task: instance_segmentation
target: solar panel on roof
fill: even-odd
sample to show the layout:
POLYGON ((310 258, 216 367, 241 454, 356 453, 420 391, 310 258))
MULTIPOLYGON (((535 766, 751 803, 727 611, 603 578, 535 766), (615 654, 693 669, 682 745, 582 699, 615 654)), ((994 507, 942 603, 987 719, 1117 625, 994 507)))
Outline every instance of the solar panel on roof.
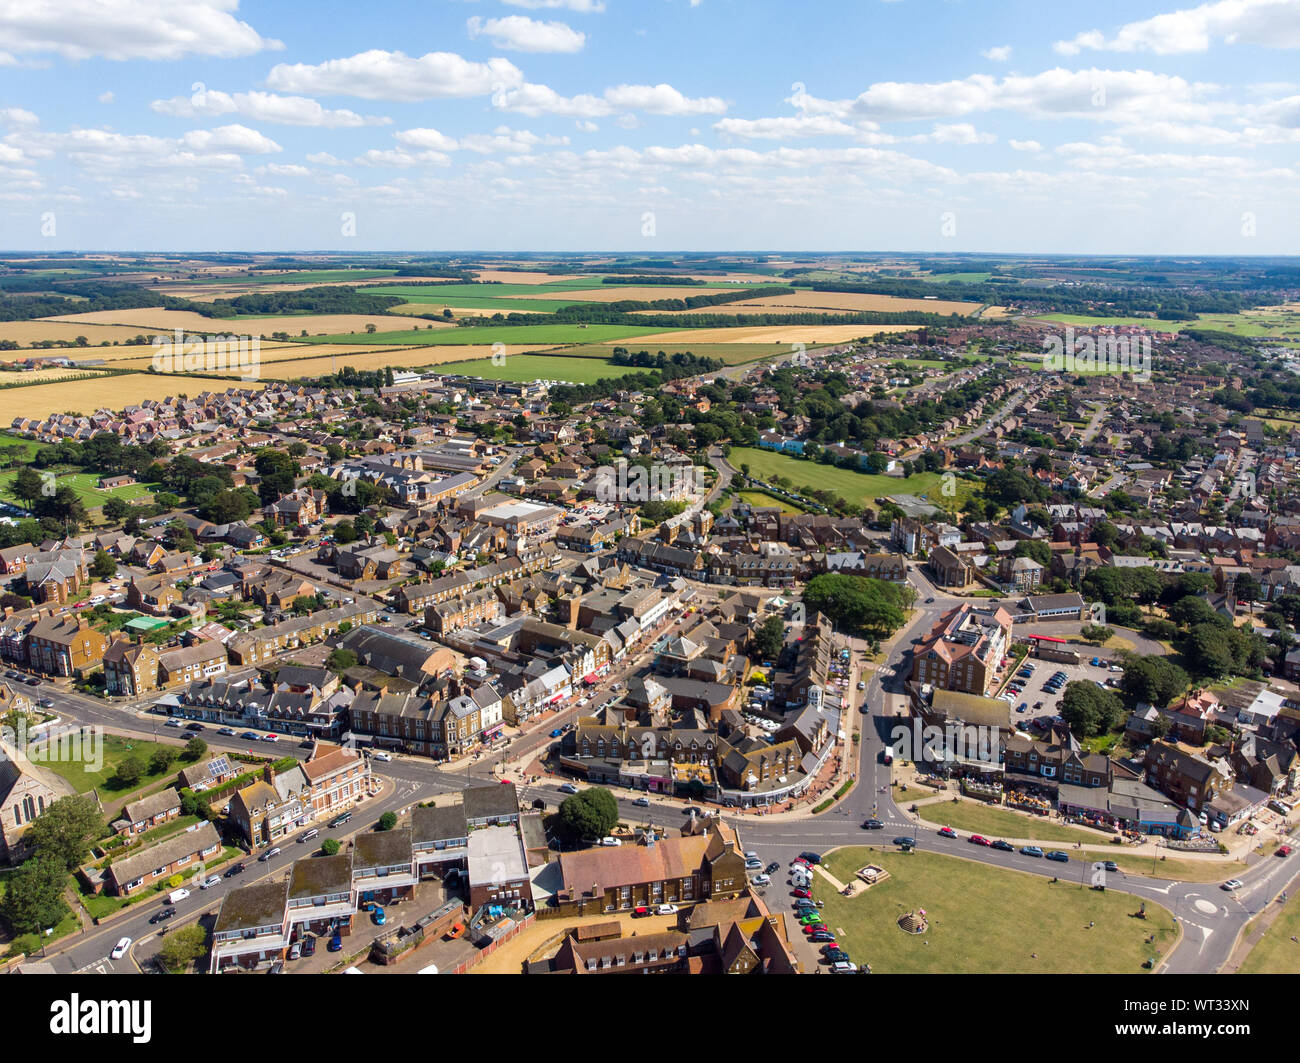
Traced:
POLYGON ((213 758, 210 762, 210 774, 214 776, 226 773, 231 770, 228 758, 223 756, 213 758))

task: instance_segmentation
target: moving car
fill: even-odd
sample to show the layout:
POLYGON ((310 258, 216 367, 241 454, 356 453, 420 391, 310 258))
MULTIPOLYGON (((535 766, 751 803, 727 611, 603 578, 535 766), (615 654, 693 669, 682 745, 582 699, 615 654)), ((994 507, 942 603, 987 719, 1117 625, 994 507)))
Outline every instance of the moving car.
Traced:
POLYGON ((259 740, 259 735, 255 732, 250 731, 240 732, 239 737, 246 740, 253 741, 259 740))
POLYGON ((643 797, 639 797, 632 802, 634 806, 641 807, 649 807, 650 805, 648 798, 643 797))
POLYGON ((562 736, 564 732, 562 728, 555 728, 549 733, 549 737, 553 738, 557 738, 562 736))
POLYGON ((941 836, 948 838, 957 838, 957 834, 955 830, 950 827, 946 826, 939 829, 937 833, 941 836))
POLYGON ((372 758, 377 761, 384 762, 391 762, 393 759, 390 753, 378 751, 372 754, 372 758))
POLYGON ((343 825, 349 822, 352 817, 352 813, 346 812, 333 818, 328 824, 328 828, 335 828, 343 825))
POLYGON ((191 732, 200 732, 206 729, 204 727, 201 723, 194 722, 187 725, 185 729, 191 732))
POLYGON ((1047 860, 1058 862, 1069 862, 1070 858, 1065 852, 1058 850, 1053 850, 1045 854, 1047 860))
POLYGON ((280 740, 280 736, 275 733, 268 733, 262 737, 262 741, 270 743, 278 742, 280 740))
POLYGON ((1222 883, 1221 888, 1226 891, 1234 891, 1240 889, 1244 884, 1241 879, 1233 878, 1222 883))
POLYGON ((882 821, 876 818, 869 818, 863 822, 862 829, 870 830, 883 829, 884 825, 882 821))
POLYGON ((1101 862, 1100 865, 1105 872, 1118 873, 1121 871, 1115 861, 1107 860, 1101 862))
POLYGON ((914 848, 916 844, 916 838, 909 836, 900 836, 893 839, 893 844, 897 846, 914 848))
POLYGON ((181 719, 173 717, 168 719, 165 724, 165 726, 178 728, 183 726, 183 722, 181 719))
POLYGON ((128 937, 121 937, 118 941, 110 953, 110 959, 116 960, 122 958, 130 948, 132 943, 132 939, 128 937))
POLYGON ((205 890, 212 887, 219 885, 221 881, 220 877, 214 874, 205 879, 200 886, 201 890, 205 890))
POLYGON ((1026 845, 1019 850, 1021 854, 1034 857, 1043 857, 1044 854, 1042 849, 1036 846, 1026 845))
POLYGON ((269 849, 258 857, 259 862, 265 862, 280 854, 281 850, 278 846, 269 849))
POLYGON ((224 874, 224 878, 229 878, 234 877, 242 873, 247 869, 243 861, 230 867, 224 874))
POLYGON ((233 728, 227 727, 222 727, 217 732, 218 735, 230 737, 236 736, 237 732, 233 728))
POLYGON ((570 783, 565 783, 559 787, 559 792, 567 794, 578 794, 578 788, 570 783))
POLYGON ((168 907, 154 914, 149 920, 150 924, 157 924, 173 917, 178 913, 176 907, 168 907))
POLYGON ((780 865, 778 861, 773 861, 764 868, 764 873, 771 875, 779 871, 780 865))
POLYGON ((1292 852, 1292 847, 1289 845, 1281 845, 1276 852, 1276 856, 1284 858, 1290 856, 1292 852))

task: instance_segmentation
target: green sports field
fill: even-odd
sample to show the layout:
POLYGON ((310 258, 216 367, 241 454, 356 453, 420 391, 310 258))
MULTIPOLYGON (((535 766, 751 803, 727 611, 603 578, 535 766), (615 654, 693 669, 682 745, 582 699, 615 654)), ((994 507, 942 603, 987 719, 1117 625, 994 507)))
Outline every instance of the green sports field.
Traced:
MULTIPOLYGON (((784 476, 798 487, 808 486, 834 492, 850 502, 868 506, 878 497, 898 494, 931 495, 930 502, 939 505, 939 490, 943 482, 943 474, 936 472, 919 473, 907 479, 880 474, 860 473, 756 448, 733 447, 727 461, 737 469, 747 463, 753 476, 769 481, 776 475, 784 476)), ((957 500, 963 500, 974 492, 974 485, 957 478, 957 500)))
POLYGON ((500 365, 494 363, 491 358, 439 364, 436 370, 442 373, 479 377, 483 379, 511 381, 553 380, 575 384, 590 384, 602 378, 613 379, 634 373, 648 371, 631 367, 617 366, 610 362, 592 358, 573 358, 535 354, 521 354, 508 356, 500 365))
MULTIPOLYGON (((105 491, 98 488, 100 475, 96 473, 63 473, 56 476, 57 487, 70 486, 88 510, 100 508, 109 497, 117 497, 128 501, 151 494, 159 485, 134 484, 105 491)), ((19 505, 25 505, 10 493, 10 485, 17 474, 16 470, 0 472, 0 500, 19 505)))

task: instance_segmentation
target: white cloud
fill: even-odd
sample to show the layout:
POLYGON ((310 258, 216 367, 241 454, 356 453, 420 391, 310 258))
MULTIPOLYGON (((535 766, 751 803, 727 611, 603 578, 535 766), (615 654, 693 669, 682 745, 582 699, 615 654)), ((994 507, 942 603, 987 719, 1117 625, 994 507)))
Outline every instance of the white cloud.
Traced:
POLYGON ((521 8, 537 10, 544 9, 552 10, 563 9, 579 13, 601 13, 605 11, 606 6, 603 0, 503 0, 507 5, 521 8))
POLYGON ((662 83, 654 86, 625 84, 605 90, 604 98, 616 108, 639 110, 658 115, 691 115, 724 113, 727 108, 725 101, 716 97, 688 98, 670 85, 662 83))
POLYGON ((140 59, 175 60, 189 55, 235 57, 284 48, 280 41, 264 38, 245 22, 233 17, 239 0, 188 0, 184 3, 161 0, 0 0, 0 39, 11 53, 54 53, 76 61, 98 56, 114 60, 140 59))
POLYGON ((406 147, 422 150, 431 150, 443 152, 456 150, 458 145, 456 140, 443 134, 438 130, 430 128, 415 128, 394 133, 394 138, 406 147))
POLYGON ((839 119, 825 115, 797 115, 749 120, 731 118, 723 119, 715 123, 713 127, 720 134, 747 139, 783 139, 833 135, 853 135, 855 127, 839 119))
POLYGON ((112 104, 115 100, 115 93, 111 89, 98 95, 97 100, 102 104, 112 104))
POLYGON ((467 20, 467 29, 470 37, 488 36, 498 48, 535 53, 575 53, 581 51, 586 41, 586 35, 559 21, 541 22, 518 14, 499 18, 483 19, 476 15, 467 20))
POLYGON ((1010 57, 1012 53, 1012 47, 1008 45, 992 47, 981 52, 983 57, 992 61, 1003 62, 1007 61, 1010 57))
POLYGON ((35 114, 22 108, 12 107, 0 108, 0 123, 9 126, 34 126, 39 124, 39 119, 35 114))
POLYGON ((1007 142, 1013 150, 1025 152, 1038 152, 1042 150, 1042 146, 1038 141, 1032 140, 1025 140, 1011 139, 1007 142))
POLYGON ((254 129, 238 124, 231 124, 211 130, 191 130, 180 137, 180 143, 187 148, 204 152, 225 151, 243 154, 256 154, 275 153, 283 150, 279 145, 254 129))
POLYGON ((191 95, 153 101, 150 108, 158 113, 176 117, 197 118, 236 114, 252 120, 299 126, 328 127, 349 127, 390 124, 391 120, 385 117, 366 117, 346 109, 330 110, 323 107, 315 100, 301 96, 287 96, 257 91, 231 94, 216 90, 205 89, 191 95))
POLYGON ((1054 47, 1059 54, 1076 55, 1085 49, 1121 52, 1148 52, 1165 55, 1206 52, 1216 40, 1231 44, 1248 44, 1271 48, 1300 48, 1300 4, 1293 0, 1219 0, 1193 8, 1179 10, 1123 25, 1109 40, 1099 29, 1082 32, 1070 41, 1057 41, 1054 47))
POLYGON ((401 52, 374 49, 344 58, 329 60, 319 64, 279 64, 272 69, 267 79, 268 88, 313 95, 339 95, 373 99, 412 102, 437 98, 482 96, 514 89, 524 84, 523 73, 506 59, 493 58, 484 63, 470 61, 454 53, 436 52, 413 58, 401 52))
POLYGON ((286 164, 272 163, 258 169, 277 176, 290 176, 299 177, 308 176, 312 173, 308 168, 297 164, 286 164))

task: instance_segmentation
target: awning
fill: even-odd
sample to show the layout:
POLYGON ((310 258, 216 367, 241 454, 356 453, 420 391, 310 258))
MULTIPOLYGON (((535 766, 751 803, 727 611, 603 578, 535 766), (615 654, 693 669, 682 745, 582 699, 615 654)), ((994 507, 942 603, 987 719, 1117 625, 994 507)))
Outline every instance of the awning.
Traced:
POLYGON ((593 685, 598 681, 599 677, 597 673, 591 673, 583 678, 583 682, 589 685, 593 685))

